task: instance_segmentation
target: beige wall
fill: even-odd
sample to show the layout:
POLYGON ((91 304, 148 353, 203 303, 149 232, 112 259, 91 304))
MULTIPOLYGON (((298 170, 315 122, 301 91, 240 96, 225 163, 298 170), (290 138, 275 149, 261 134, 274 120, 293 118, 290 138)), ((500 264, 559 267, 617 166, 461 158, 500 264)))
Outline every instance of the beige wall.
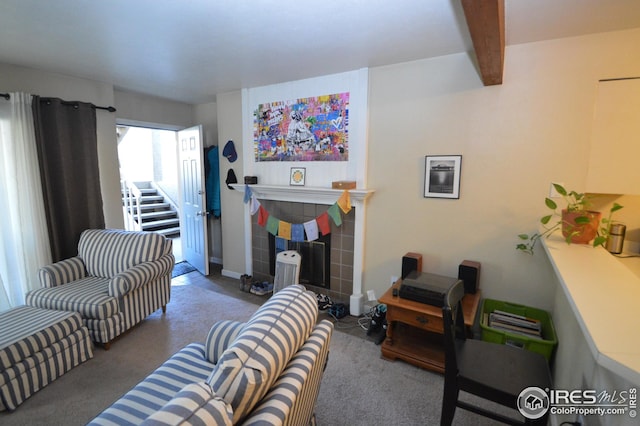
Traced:
POLYGON ((114 94, 117 111, 116 116, 119 124, 131 124, 143 127, 158 127, 171 130, 179 130, 190 127, 196 124, 201 124, 194 121, 194 105, 184 103, 136 93, 115 90, 114 94))
MULTIPOLYGON (((105 83, 4 64, 0 64, 0 92, 10 92, 19 91, 47 97, 57 97, 71 101, 75 100, 92 103, 99 106, 115 106, 113 87, 105 83)), ((116 140, 115 114, 97 109, 97 136, 99 164, 105 222, 108 228, 123 228, 124 224, 122 215, 116 140)))
MULTIPOLYGON (((597 79, 640 74, 640 58, 637 54, 640 30, 631 30, 507 47, 504 82, 501 86, 483 87, 469 56, 460 54, 369 69, 368 186, 376 191, 369 201, 366 233, 364 291, 373 289, 379 297, 389 286, 391 276, 401 275, 401 256, 410 251, 423 253, 425 271, 455 276, 460 261, 467 259, 482 262, 481 288, 485 297, 507 300, 552 310, 557 283, 542 248, 532 257, 516 251, 517 234, 535 231, 540 216, 545 214, 544 197, 548 195, 550 182, 563 182, 572 189, 584 190, 589 154, 590 133, 597 79), (459 154, 463 156, 460 200, 423 198, 424 156, 429 154, 459 154)), ((220 140, 240 140, 240 91, 218 97, 218 120, 220 140)), ((226 269, 240 273, 244 271, 244 249, 238 221, 233 230, 223 231, 223 250, 226 269)), ((243 212, 242 196, 223 191, 223 224, 227 228, 229 217, 241 219, 243 212)), ((638 235, 639 203, 633 202, 620 218, 633 221, 627 234, 638 235)), ((242 176, 238 165, 235 169, 238 179, 242 176)))
POLYGON ((220 152, 220 174, 221 182, 222 232, 223 275, 238 278, 247 271, 244 238, 245 233, 243 192, 229 189, 225 183, 229 168, 233 168, 239 183, 243 183, 243 175, 242 160, 243 156, 242 131, 242 110, 241 91, 217 94, 218 137, 220 152), (233 140, 239 158, 231 164, 222 154, 225 145, 229 140, 233 140))
POLYGON ((517 234, 534 231, 538 220, 545 212, 543 200, 548 194, 550 181, 563 182, 573 189, 584 190, 589 154, 590 132, 597 79, 640 74, 640 30, 635 30, 507 47, 503 85, 483 87, 470 59, 463 54, 370 69, 369 184, 376 192, 370 199, 367 225, 364 287, 380 294, 389 287, 389 277, 400 273, 402 255, 410 251, 422 253, 426 271, 455 276, 459 262, 466 259, 482 262, 481 285, 484 297, 503 299, 548 309, 552 307, 556 283, 542 248, 533 257, 516 252, 517 234), (460 200, 423 199, 424 156, 430 154, 463 154, 460 200))

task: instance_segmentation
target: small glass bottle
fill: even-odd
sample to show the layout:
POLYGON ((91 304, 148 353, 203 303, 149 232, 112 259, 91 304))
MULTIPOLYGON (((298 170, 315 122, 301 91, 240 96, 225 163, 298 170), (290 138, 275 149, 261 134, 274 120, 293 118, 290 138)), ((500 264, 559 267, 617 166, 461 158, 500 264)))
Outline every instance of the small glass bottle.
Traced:
POLYGON ((626 229, 625 225, 621 223, 612 223, 610 226, 609 236, 606 243, 606 248, 610 253, 615 254, 619 254, 622 252, 626 229))

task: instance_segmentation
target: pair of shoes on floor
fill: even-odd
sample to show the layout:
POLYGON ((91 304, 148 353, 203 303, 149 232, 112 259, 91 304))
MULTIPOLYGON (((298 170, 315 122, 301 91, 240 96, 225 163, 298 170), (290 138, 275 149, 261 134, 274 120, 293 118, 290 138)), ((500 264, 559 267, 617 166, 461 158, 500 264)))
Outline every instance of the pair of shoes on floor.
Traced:
POLYGON ((273 284, 265 281, 266 282, 256 282, 251 285, 250 292, 253 294, 260 295, 264 295, 269 294, 273 292, 273 284))
POLYGON ((240 290, 244 292, 250 292, 252 284, 252 278, 250 275, 244 274, 240 276, 240 290))
POLYGON ((329 296, 322 294, 316 294, 318 306, 319 311, 320 310, 325 310, 329 308, 333 305, 333 301, 329 298, 329 296))

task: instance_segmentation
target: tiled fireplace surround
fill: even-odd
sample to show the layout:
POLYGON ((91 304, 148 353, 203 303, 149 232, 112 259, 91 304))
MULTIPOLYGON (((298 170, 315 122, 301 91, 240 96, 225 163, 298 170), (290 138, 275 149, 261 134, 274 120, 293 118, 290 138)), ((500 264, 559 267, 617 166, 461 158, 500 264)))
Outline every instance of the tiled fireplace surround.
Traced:
MULTIPOLYGON (((343 223, 338 227, 330 218, 331 230, 330 236, 331 240, 330 266, 329 289, 309 284, 304 284, 307 288, 317 293, 327 294, 335 302, 349 303, 353 288, 354 246, 355 207, 347 214, 341 213, 343 223)), ((314 219, 328 210, 329 205, 300 202, 261 200, 261 203, 270 214, 284 221, 301 224, 314 219)), ((257 222, 258 215, 254 215, 251 220, 252 232, 252 239, 253 275, 254 279, 273 282, 274 277, 270 274, 269 241, 269 234, 265 227, 260 226, 257 222)))
MULTIPOLYGON (((349 313, 354 316, 362 315, 364 306, 363 284, 365 229, 367 200, 376 190, 366 188, 349 189, 349 196, 352 208, 348 214, 341 213, 342 223, 339 227, 329 219, 331 227, 330 282, 330 289, 306 284, 309 289, 318 293, 327 294, 335 301, 349 304, 349 313)), ((268 212, 279 219, 293 223, 302 223, 316 218, 323 213, 340 198, 344 191, 325 187, 309 186, 299 187, 280 185, 261 185, 251 185, 252 195, 266 208, 268 212)), ((257 224, 257 215, 250 215, 249 202, 245 206, 245 243, 248 273, 257 279, 273 281, 273 277, 269 274, 268 231, 257 224)), ((245 185, 231 184, 233 188, 245 192, 245 185)))

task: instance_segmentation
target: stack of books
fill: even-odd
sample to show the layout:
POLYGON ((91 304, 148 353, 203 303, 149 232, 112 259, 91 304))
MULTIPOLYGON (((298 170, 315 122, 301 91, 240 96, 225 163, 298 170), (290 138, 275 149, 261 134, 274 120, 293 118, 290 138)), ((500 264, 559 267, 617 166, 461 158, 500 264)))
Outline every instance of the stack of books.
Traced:
POLYGON ((534 319, 499 310, 495 310, 489 314, 488 326, 492 328, 536 338, 542 338, 542 328, 541 321, 534 319))

